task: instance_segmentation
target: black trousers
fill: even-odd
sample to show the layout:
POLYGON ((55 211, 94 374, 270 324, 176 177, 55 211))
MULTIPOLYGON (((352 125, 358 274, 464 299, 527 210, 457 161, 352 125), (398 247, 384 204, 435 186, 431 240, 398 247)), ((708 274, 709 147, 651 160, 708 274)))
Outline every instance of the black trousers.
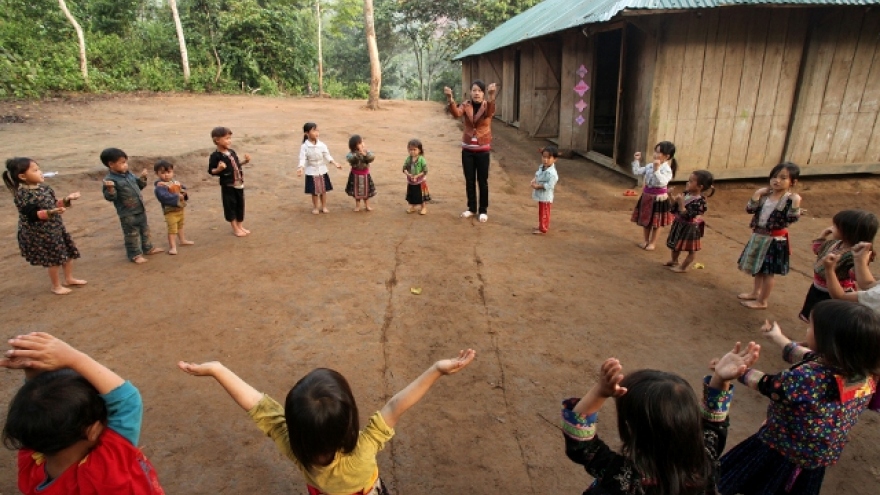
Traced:
POLYGON ((221 194, 225 220, 229 222, 235 221, 242 222, 244 218, 245 202, 243 189, 238 189, 232 186, 221 185, 221 194))
POLYGON ((466 183, 466 187, 468 210, 472 213, 486 214, 489 203, 489 197, 488 180, 490 161, 490 152, 473 152, 462 150, 462 165, 466 183), (476 187, 479 183, 479 210, 477 206, 477 194, 476 187))

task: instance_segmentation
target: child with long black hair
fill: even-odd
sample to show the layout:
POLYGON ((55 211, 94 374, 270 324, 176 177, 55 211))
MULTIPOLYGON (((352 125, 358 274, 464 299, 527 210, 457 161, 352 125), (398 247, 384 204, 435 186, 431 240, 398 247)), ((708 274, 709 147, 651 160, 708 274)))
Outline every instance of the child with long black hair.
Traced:
POLYGON ((344 377, 336 371, 324 368, 315 369, 298 381, 287 395, 284 406, 249 385, 219 362, 209 362, 200 364, 181 362, 177 364, 181 370, 195 376, 212 376, 252 418, 259 428, 273 440, 280 451, 296 464, 306 479, 310 495, 332 494, 388 495, 379 475, 375 456, 394 435, 394 428, 403 414, 420 400, 440 377, 458 372, 469 364, 475 358, 476 352, 470 349, 459 353, 456 358, 437 361, 417 379, 389 400, 381 410, 372 415, 367 426, 362 431, 359 426, 358 409, 350 387, 344 377))
POLYGON ((87 281, 74 278, 72 271, 73 260, 81 256, 71 236, 66 230, 61 216, 75 199, 79 199, 80 193, 74 192, 60 200, 56 199, 53 189, 45 185, 43 175, 38 164, 34 160, 24 157, 17 157, 6 160, 6 169, 3 173, 4 184, 14 196, 14 202, 19 211, 18 240, 21 254, 31 265, 47 267, 53 293, 59 295, 69 294, 72 290, 64 285, 76 287, 85 285, 87 281), (64 272, 64 282, 62 283, 59 274, 59 266, 64 272))
POLYGON ((672 142, 663 141, 654 146, 653 161, 641 167, 641 152, 635 153, 632 165, 632 171, 634 175, 645 175, 643 191, 632 213, 631 220, 643 228, 644 241, 637 244, 640 248, 649 251, 654 250, 657 236, 660 228, 670 225, 673 221, 667 187, 669 182, 675 175, 678 166, 675 157, 676 148, 672 142))
POLYGON ((376 189, 372 178, 370 174, 370 165, 375 159, 374 154, 366 149, 363 138, 359 135, 352 135, 349 140, 349 145, 350 153, 347 154, 346 158, 351 168, 346 188, 346 193, 355 199, 356 205, 353 211, 360 212, 360 204, 362 200, 366 211, 373 211, 369 204, 369 199, 376 195, 376 189))
POLYGON ((327 165, 334 164, 338 170, 343 167, 334 161, 326 145, 318 139, 319 135, 317 124, 308 121, 303 127, 303 139, 299 155, 299 162, 296 176, 301 177, 305 171, 305 193, 312 196, 313 207, 312 214, 329 213, 326 203, 326 193, 334 189, 329 177, 327 165))
POLYGON ((710 197, 714 194, 713 175, 707 170, 697 170, 691 174, 685 188, 685 194, 678 194, 672 201, 672 211, 675 217, 667 239, 667 246, 671 251, 671 260, 665 263, 674 273, 685 273, 695 258, 695 253, 701 250, 705 224, 702 217, 708 209, 705 198, 710 197), (689 253, 679 265, 679 258, 682 251, 689 253))
POLYGON ((562 423, 567 456, 574 462, 582 465, 595 480, 583 495, 703 495, 716 494, 717 460, 725 446, 729 421, 727 417, 732 394, 730 382, 738 377, 758 359, 761 347, 752 342, 743 348, 738 341, 730 352, 712 362, 713 374, 704 379, 702 403, 688 382, 675 374, 653 370, 640 370, 626 376, 621 373, 622 367, 617 359, 609 358, 602 364, 598 381, 582 399, 572 398, 563 402, 562 423), (598 411, 609 397, 616 401, 618 431, 623 444, 622 453, 613 452, 596 434, 598 411))
POLYGON ((747 370, 739 380, 771 399, 765 422, 756 433, 732 449, 722 457, 719 490, 723 495, 744 494, 771 494, 812 495, 820 492, 826 468, 838 462, 849 433, 877 388, 877 376, 880 372, 880 316, 872 309, 854 302, 830 300, 820 302, 813 308, 804 346, 787 338, 776 323, 765 322, 762 330, 766 337, 783 348, 783 358, 794 365, 787 370, 771 375, 752 369, 747 370))

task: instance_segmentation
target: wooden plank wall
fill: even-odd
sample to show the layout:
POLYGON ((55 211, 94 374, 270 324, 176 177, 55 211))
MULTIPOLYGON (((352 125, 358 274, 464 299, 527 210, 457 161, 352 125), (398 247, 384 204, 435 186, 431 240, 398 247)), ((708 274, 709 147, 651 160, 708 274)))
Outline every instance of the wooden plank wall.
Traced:
POLYGON ((496 117, 501 118, 505 123, 512 124, 515 120, 514 110, 515 72, 515 60, 516 48, 512 47, 508 47, 502 51, 502 76, 499 81, 501 85, 500 94, 501 99, 500 112, 499 116, 496 112, 496 117))
POLYGON ((527 129, 531 136, 557 138, 559 133, 559 122, 561 87, 561 76, 562 44, 558 39, 548 38, 533 42, 533 65, 531 69, 534 73, 533 102, 532 107, 525 109, 535 117, 530 121, 534 124, 527 129))
POLYGON ((657 48, 656 31, 647 23, 637 22, 626 26, 625 54, 621 100, 621 118, 617 163, 628 170, 634 153, 638 151, 646 153, 653 144, 647 142, 651 120, 651 101, 657 48))
POLYGON ((813 13, 811 31, 812 35, 807 50, 799 97, 796 107, 791 137, 785 154, 786 158, 804 167, 875 163, 880 162, 880 67, 880 11, 853 8, 849 9, 818 9, 813 13))
MULTIPOLYGON (((503 88, 503 51, 497 51, 479 56, 479 68, 477 73, 472 75, 477 79, 484 81, 487 86, 491 83, 495 83, 503 88)), ((496 93, 496 116, 503 118, 503 92, 496 93)))
MULTIPOLYGON (((574 107, 581 98, 573 89, 581 79, 577 72, 581 65, 589 70, 585 78, 586 85, 593 86, 593 45, 592 38, 588 39, 578 30, 572 30, 563 34, 561 45, 562 49, 561 90, 559 118, 559 127, 558 144, 561 149, 576 150, 585 153, 589 150, 590 140, 591 107, 587 107, 582 114, 574 107), (579 115, 586 119, 583 124, 579 125, 576 120, 579 115)), ((583 96, 584 102, 590 102, 590 92, 583 96)))
POLYGON ((707 169, 719 176, 747 169, 764 170, 761 175, 782 158, 795 94, 809 14, 804 9, 730 8, 665 16, 661 20, 659 46, 652 95, 650 145, 666 139, 676 144, 681 177, 696 169, 707 169))

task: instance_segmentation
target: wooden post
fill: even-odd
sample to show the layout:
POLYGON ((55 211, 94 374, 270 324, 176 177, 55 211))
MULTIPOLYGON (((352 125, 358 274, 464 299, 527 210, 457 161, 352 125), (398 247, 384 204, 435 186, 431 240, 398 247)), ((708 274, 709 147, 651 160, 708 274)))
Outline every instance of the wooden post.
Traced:
POLYGON ((323 89, 323 70, 322 47, 322 24, 320 4, 320 0, 316 0, 317 32, 318 67, 319 97, 323 97, 324 92, 323 89))

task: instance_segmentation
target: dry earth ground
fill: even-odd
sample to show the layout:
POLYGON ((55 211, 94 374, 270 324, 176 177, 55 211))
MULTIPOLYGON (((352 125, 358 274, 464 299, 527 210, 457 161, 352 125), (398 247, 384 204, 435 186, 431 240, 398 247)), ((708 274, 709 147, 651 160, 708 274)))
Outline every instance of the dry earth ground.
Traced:
MULTIPOLYGON (((50 295, 45 269, 30 267, 20 258, 16 241, 16 212, 10 195, 0 202, 0 308, 5 336, 35 330, 52 332, 101 360, 140 387, 146 405, 141 443, 169 494, 307 493, 302 478, 215 383, 176 371, 176 360, 221 360, 257 388, 281 400, 298 377, 315 367, 333 367, 350 379, 364 419, 434 361, 471 346, 479 358, 465 372, 444 379, 399 423, 397 435, 378 459, 383 478, 399 494, 464 493, 581 493, 590 477, 566 459, 556 425, 560 399, 586 392, 603 357, 618 356, 627 370, 649 367, 675 371, 697 386, 710 358, 724 352, 737 340, 759 339, 758 329, 764 318, 778 319, 788 335, 800 337, 806 328, 795 318, 810 282, 809 241, 839 209, 856 206, 879 211, 880 183, 870 176, 835 180, 807 179, 799 186, 809 215, 793 227, 793 273, 779 280, 767 312, 742 309, 734 295, 750 287, 751 279, 735 271, 735 261, 749 233, 743 205, 759 182, 724 183, 710 203, 705 249, 697 257, 707 268, 679 276, 662 269, 668 251, 644 252, 633 247, 641 233, 628 219, 634 200, 620 195, 632 182, 581 159, 559 161, 560 182, 549 236, 530 236, 537 215, 528 184, 538 162, 539 142, 496 123, 496 149, 492 163, 490 222, 484 225, 457 218, 465 203, 458 148, 459 126, 434 103, 385 102, 383 111, 367 112, 360 102, 298 99, 183 95, 179 96, 128 96, 0 104, 0 115, 22 116, 25 123, 0 124, 0 156, 28 155, 62 175, 47 181, 60 195, 79 189, 84 197, 63 217, 84 255, 74 268, 90 285, 64 297, 50 295), (126 261, 115 209, 101 198, 99 151, 111 145, 128 151, 135 172, 160 157, 173 159, 192 196, 187 212, 187 232, 198 243, 174 256, 156 255, 143 267, 126 261), (379 192, 373 213, 355 213, 343 190, 347 172, 332 172, 331 214, 315 216, 294 170, 303 122, 316 121, 333 155, 342 161, 350 133, 361 133, 378 158, 372 172, 379 192), (205 172, 212 126, 231 126, 236 151, 254 156, 247 173, 247 225, 254 233, 244 240, 233 237, 223 220, 218 188, 205 172), (433 202, 427 216, 405 215, 402 163, 408 138, 424 140, 433 202)), ((854 430, 840 463, 828 471, 824 494, 877 494, 880 477, 880 415, 866 412, 854 430)), ((731 446, 758 430, 768 401, 753 391, 738 389, 732 411, 731 446)), ((16 493, 14 452, 0 450, 0 494, 16 493)), ((154 241, 164 247, 165 227, 150 185, 145 191, 154 241)), ((19 373, 0 372, 0 420, 21 380, 19 373)), ((618 446, 612 403, 604 408, 599 434, 618 446)), ((774 372, 785 365, 768 342, 759 367, 774 372)))

